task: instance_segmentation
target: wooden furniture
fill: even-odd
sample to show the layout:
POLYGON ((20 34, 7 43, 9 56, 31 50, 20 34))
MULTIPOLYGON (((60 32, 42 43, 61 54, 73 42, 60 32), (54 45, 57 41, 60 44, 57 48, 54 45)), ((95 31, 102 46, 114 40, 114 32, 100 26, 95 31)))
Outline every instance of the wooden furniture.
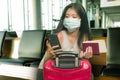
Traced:
MULTIPOLYGON (((110 46, 113 47, 113 45, 115 46, 114 48, 113 55, 115 52, 118 52, 117 50, 120 50, 118 49, 119 47, 118 46, 119 46, 119 42, 120 40, 119 40, 120 38, 118 37, 119 34, 118 33, 120 33, 120 31, 118 29, 120 29, 120 28, 117 28, 115 32, 107 33, 107 37, 95 37, 92 39, 99 40, 99 39, 104 39, 106 41, 106 45, 107 45, 107 53, 103 53, 99 55, 93 55, 93 57, 90 59, 91 63, 93 65, 94 68, 93 69, 96 73, 100 73, 97 76, 94 77, 94 80, 120 80, 120 76, 117 77, 117 76, 108 75, 108 76, 107 75, 103 75, 104 70, 106 69, 108 63, 110 63, 110 62, 107 62, 108 59, 108 56, 109 54, 108 54, 110 51, 108 51, 109 49, 112 50, 113 48, 110 49, 110 46), (113 37, 115 37, 115 35, 111 37, 111 36, 109 36, 110 34, 116 34, 117 36, 116 37, 117 39, 114 38, 113 37), (111 40, 109 41, 108 39, 108 37, 110 37, 111 38, 111 40), (97 69, 96 69, 96 65, 97 65, 97 69), (113 41, 113 42, 110 42, 110 41, 113 41), (116 39, 117 41, 115 41, 116 39), (115 39, 115 40, 112 39, 115 39), (118 42, 118 43, 115 43, 118 42), (119 39, 118 38, 119 38, 119 39), (107 41, 108 41, 108 42, 107 41), (114 42, 115 41, 115 42, 114 42), (112 46, 111 45, 112 45, 112 46), (118 46, 117 45, 118 45, 118 46), (116 46, 117 46, 117 47, 116 46)), ((112 62, 116 60, 120 60, 115 58, 115 60, 112 60, 112 62)), ((112 71, 111 73, 113 73, 112 71)), ((113 58, 110 58, 113 59, 113 58)), ((116 62, 119 63, 119 62, 116 62)), ((119 70, 118 71, 119 72, 119 70)), ((112 51, 111 51, 112 52, 112 51)), ((119 54, 119 53, 118 53, 119 54)), ((111 57, 112 57, 112 56, 111 57)), ((119 66, 118 66, 119 67, 119 66)), ((116 68, 115 68, 116 69, 116 68)), ((109 70, 110 71, 110 70, 109 70)))
MULTIPOLYGON (((98 76, 96 77, 100 76, 103 70, 106 66, 106 53, 101 53, 97 55, 93 55, 93 56, 90 60, 90 61, 92 65, 92 71, 95 77, 98 76)), ((95 36, 97 37, 93 37, 93 40, 104 40, 107 46, 107 37, 99 37, 95 36)))
MULTIPOLYGON (((93 55, 93 56, 90 60, 93 65, 101 65, 105 66, 106 64, 106 53, 101 53, 97 55, 93 55)), ((104 40, 106 44, 106 48, 107 46, 107 37, 93 37, 93 40, 104 40)))
POLYGON ((3 49, 3 53, 2 58, 14 58, 18 57, 18 55, 17 57, 18 53, 17 55, 18 49, 20 38, 16 38, 18 37, 14 38, 10 37, 12 38, 6 38, 4 42, 3 49), (15 54, 16 56, 12 56, 15 54))
POLYGON ((93 56, 90 60, 91 64, 96 65, 101 65, 105 66, 106 64, 106 53, 100 53, 102 54, 94 55, 93 56))
POLYGON ((100 76, 102 72, 106 65, 106 53, 102 53, 98 55, 93 55, 93 56, 90 60, 90 61, 92 65, 92 71, 95 77, 96 76, 100 76))
POLYGON ((120 80, 120 77, 107 76, 98 76, 100 77, 95 77, 94 80, 120 80))

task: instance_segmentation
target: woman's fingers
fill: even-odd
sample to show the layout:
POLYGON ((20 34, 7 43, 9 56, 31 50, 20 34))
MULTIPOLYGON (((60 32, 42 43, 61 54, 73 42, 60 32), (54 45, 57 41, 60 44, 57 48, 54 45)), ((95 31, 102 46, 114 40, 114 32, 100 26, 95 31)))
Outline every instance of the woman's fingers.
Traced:
POLYGON ((92 48, 93 47, 88 46, 90 47, 87 47, 85 52, 84 53, 84 57, 87 58, 91 58, 92 56, 92 51, 93 53, 92 48))
POLYGON ((80 56, 81 58, 85 56, 84 55, 83 51, 80 51, 80 56))
POLYGON ((60 52, 63 50, 61 49, 55 49, 59 47, 57 44, 56 46, 50 47, 49 48, 48 53, 52 53, 50 54, 55 55, 55 53, 60 52))
POLYGON ((56 45, 51 48, 54 50, 60 46, 58 45, 56 45))
POLYGON ((90 59, 93 55, 93 50, 91 46, 90 49, 90 57, 89 55, 90 59))

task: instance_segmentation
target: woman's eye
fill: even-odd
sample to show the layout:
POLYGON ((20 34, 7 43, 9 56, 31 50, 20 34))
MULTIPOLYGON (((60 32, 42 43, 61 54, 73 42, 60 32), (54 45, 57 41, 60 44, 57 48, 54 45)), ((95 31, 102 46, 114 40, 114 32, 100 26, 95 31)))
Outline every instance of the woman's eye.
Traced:
POLYGON ((72 18, 76 18, 78 17, 74 17, 72 18))
POLYGON ((73 16, 73 18, 79 18, 77 16, 73 16))
POLYGON ((67 18, 69 18, 69 16, 64 16, 67 18))

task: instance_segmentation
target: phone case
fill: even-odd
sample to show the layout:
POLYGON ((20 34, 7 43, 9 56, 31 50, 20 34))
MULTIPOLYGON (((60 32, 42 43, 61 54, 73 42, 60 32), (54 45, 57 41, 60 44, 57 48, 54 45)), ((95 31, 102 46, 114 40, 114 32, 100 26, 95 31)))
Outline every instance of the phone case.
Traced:
POLYGON ((56 34, 52 34, 48 36, 50 37, 48 38, 51 45, 52 46, 53 46, 59 45, 60 46, 54 49, 56 50, 57 49, 61 49, 61 46, 59 42, 58 38, 56 34))

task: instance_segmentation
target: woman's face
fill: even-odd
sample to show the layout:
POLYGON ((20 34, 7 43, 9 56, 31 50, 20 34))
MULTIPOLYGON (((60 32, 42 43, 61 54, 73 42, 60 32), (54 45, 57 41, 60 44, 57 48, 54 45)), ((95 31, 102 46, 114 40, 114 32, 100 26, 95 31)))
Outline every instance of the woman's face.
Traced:
POLYGON ((80 29, 77 28, 79 28, 81 24, 81 20, 79 16, 73 8, 69 8, 66 12, 66 13, 63 23, 64 27, 68 29, 67 30, 70 32, 73 32, 80 29))
POLYGON ((80 19, 80 17, 73 8, 69 8, 66 12, 65 18, 76 18, 80 19))

